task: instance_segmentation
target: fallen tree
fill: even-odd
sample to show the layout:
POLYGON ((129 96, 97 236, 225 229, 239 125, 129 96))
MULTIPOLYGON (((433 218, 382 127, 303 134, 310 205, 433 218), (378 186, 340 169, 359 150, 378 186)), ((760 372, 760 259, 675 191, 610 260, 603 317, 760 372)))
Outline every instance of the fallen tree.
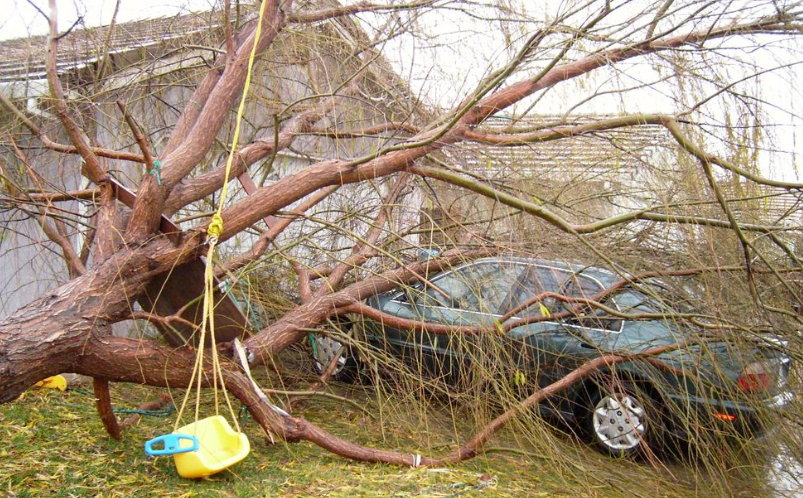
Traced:
MULTIPOLYGON (((70 279, 0 321, 0 402, 11 402, 40 379, 67 371, 93 376, 100 399, 109 382, 135 382, 154 386, 187 387, 191 382, 195 352, 191 343, 175 349, 148 339, 112 338, 111 325, 135 318, 165 325, 190 318, 135 311, 132 305, 155 279, 205 254, 210 219, 168 234, 163 219, 220 192, 229 177, 238 176, 308 136, 324 136, 336 141, 403 131, 374 150, 350 158, 334 154, 274 180, 255 185, 249 195, 233 199, 222 210, 219 243, 239 237, 266 218, 275 217, 254 241, 225 267, 230 273, 262 259, 284 230, 337 188, 390 177, 396 182, 381 199, 365 232, 354 237, 348 254, 324 267, 306 267, 289 255, 286 259, 296 271, 297 304, 243 341, 250 365, 263 364, 330 318, 347 313, 371 313, 358 303, 374 294, 416 281, 453 263, 504 249, 484 239, 480 249, 468 245, 444 251, 439 257, 413 263, 396 258, 395 268, 363 271, 367 263, 389 255, 390 241, 403 237, 393 229, 393 210, 406 186, 415 178, 436 180, 477 194, 546 223, 541 226, 572 238, 602 261, 614 261, 584 237, 643 222, 676 226, 707 227, 735 234, 753 301, 769 326, 794 314, 767 301, 754 279, 762 270, 778 277, 784 290, 798 300, 796 289, 769 249, 758 245, 769 239, 786 258, 787 267, 800 268, 796 253, 784 235, 782 220, 773 225, 738 220, 711 171, 715 166, 741 182, 798 193, 803 184, 767 179, 748 166, 707 152, 698 142, 697 126, 686 115, 702 106, 702 99, 676 115, 638 115, 605 119, 592 124, 561 122, 536 130, 498 132, 481 128, 488 118, 515 106, 536 107, 543 92, 634 60, 685 56, 695 63, 728 49, 727 40, 799 35, 801 14, 797 7, 781 8, 770 2, 757 4, 746 12, 731 12, 727 6, 686 3, 626 16, 629 32, 621 34, 618 17, 624 7, 604 1, 550 13, 549 22, 534 21, 525 11, 516 15, 529 32, 510 46, 511 58, 488 74, 457 106, 417 125, 394 116, 380 127, 344 130, 337 120, 338 108, 359 97, 363 70, 381 62, 375 45, 396 35, 380 32, 355 53, 363 65, 329 93, 309 97, 309 104, 284 103, 271 134, 253 137, 248 145, 235 144, 230 166, 209 159, 219 133, 226 126, 249 73, 249 57, 264 53, 289 26, 372 13, 421 16, 439 12, 439 2, 365 4, 313 11, 306 5, 297 10, 291 1, 266 0, 258 18, 264 24, 259 32, 255 18, 220 43, 227 48, 197 84, 156 159, 152 145, 131 118, 126 121, 140 151, 112 150, 90 142, 59 76, 57 56, 60 39, 55 1, 50 2, 47 73, 54 110, 70 143, 64 145, 51 140, 11 98, 1 94, 3 108, 45 149, 81 158, 80 174, 92 185, 92 191, 69 192, 64 199, 92 198, 95 210, 82 250, 76 250, 60 211, 51 207, 63 193, 18 187, 13 170, 23 170, 25 180, 36 184, 41 167, 29 158, 19 136, 4 132, 4 146, 11 154, 2 172, 8 191, 4 203, 27 213, 35 206, 45 235, 60 248, 70 279), (536 144, 650 125, 662 126, 687 158, 695 160, 708 179, 720 216, 676 214, 659 203, 586 223, 574 223, 568 214, 511 187, 444 164, 436 154, 460 143, 531 147, 536 144), (113 165, 123 161, 141 163, 145 170, 125 217, 113 165)), ((280 415, 257 394, 235 361, 222 362, 227 388, 245 405, 270 436, 291 441, 306 439, 344 457, 406 465, 424 465, 458 461, 476 455, 492 433, 518 412, 506 412, 464 446, 446 457, 425 457, 363 447, 344 441, 297 417, 280 415)), ((635 359, 631 356, 603 355, 521 402, 522 409, 532 406, 598 368, 635 359)), ((728 80, 715 83, 716 94, 743 98, 728 80)), ((110 433, 117 434, 108 405, 98 408, 110 433)), ((463 231, 476 240, 484 237, 466 224, 463 231)), ((702 81, 699 68, 690 64, 689 75, 702 81)), ((676 88, 689 76, 678 70, 676 88)), ((669 349, 664 346, 644 353, 647 357, 669 349)), ((700 203, 686 200, 682 204, 693 209, 700 203)))

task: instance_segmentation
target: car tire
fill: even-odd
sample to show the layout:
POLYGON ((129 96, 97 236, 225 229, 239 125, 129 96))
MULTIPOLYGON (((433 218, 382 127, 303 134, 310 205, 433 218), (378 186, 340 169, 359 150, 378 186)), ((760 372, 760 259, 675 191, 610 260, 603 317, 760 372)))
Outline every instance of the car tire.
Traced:
POLYGON ((313 368, 318 375, 323 375, 326 370, 333 360, 337 362, 331 376, 332 380, 343 382, 354 382, 359 376, 359 360, 354 356, 349 348, 333 338, 324 335, 310 334, 309 338, 312 349, 313 357, 313 368))
POLYGON ((659 449, 660 437, 663 433, 663 424, 656 398, 650 395, 649 390, 631 383, 620 381, 614 381, 590 389, 580 417, 581 428, 588 441, 603 453, 617 457, 643 457, 656 454, 659 449))

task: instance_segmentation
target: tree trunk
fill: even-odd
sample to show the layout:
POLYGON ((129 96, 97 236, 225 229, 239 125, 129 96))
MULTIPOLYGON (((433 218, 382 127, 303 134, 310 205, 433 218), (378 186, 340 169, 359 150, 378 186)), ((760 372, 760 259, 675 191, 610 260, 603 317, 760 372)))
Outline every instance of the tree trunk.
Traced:
MULTIPOLYGON (((107 326, 124 318, 136 296, 140 294, 147 282, 176 264, 195 257, 191 239, 178 248, 162 236, 141 247, 121 250, 99 266, 55 289, 46 295, 15 312, 0 323, 0 402, 12 401, 28 388, 43 378, 65 372, 86 373, 72 370, 75 360, 85 353, 86 343, 94 337, 102 337, 107 326)), ((98 376, 110 379, 115 368, 114 354, 111 354, 110 372, 98 372, 98 376)))

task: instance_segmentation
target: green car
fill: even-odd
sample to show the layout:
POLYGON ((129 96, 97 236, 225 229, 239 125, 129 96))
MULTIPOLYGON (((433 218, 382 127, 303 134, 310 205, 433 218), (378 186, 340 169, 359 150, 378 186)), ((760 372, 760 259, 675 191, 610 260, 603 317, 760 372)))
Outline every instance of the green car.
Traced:
MULTIPOLYGON (((694 315, 661 281, 625 282, 622 277, 604 269, 528 258, 497 257, 476 260, 428 277, 425 282, 371 297, 366 304, 401 320, 380 322, 362 318, 355 336, 383 353, 396 357, 415 372, 455 385, 469 384, 477 372, 491 373, 525 395, 559 380, 585 362, 608 353, 635 354, 664 345, 668 350, 649 359, 637 358, 603 368, 542 402, 538 410, 573 423, 598 448, 615 456, 661 449, 671 439, 695 439, 701 429, 750 437, 760 435, 765 429, 766 414, 781 410, 793 397, 786 384, 791 360, 783 353, 783 343, 772 337, 758 336, 736 343, 691 322, 694 315), (436 330, 422 331, 404 320, 447 325, 436 330), (462 326, 481 326, 483 333, 469 334, 448 328, 462 326)), ((316 368, 320 373, 333 362, 335 380, 353 380, 359 373, 360 359, 335 339, 315 335, 312 342, 316 368)))

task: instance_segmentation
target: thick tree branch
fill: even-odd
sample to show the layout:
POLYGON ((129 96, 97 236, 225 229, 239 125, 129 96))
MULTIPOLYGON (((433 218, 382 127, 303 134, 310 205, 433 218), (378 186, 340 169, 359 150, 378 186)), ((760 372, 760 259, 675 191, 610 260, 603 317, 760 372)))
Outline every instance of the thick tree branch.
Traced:
MULTIPOLYGON (((256 54, 260 54, 271 44, 283 27, 284 23, 283 11, 279 8, 279 0, 266 0, 263 16, 263 28, 260 39, 256 40, 256 32, 240 45, 227 64, 220 78, 215 84, 189 132, 181 144, 161 159, 164 166, 159 177, 148 176, 142 183, 125 233, 129 238, 138 239, 156 231, 163 213, 165 198, 170 192, 202 159, 214 144, 215 137, 228 116, 228 112, 241 92, 247 75, 248 61, 255 44, 256 54)), ((285 7, 292 5, 292 0, 285 0, 285 7)))
MULTIPOLYGON (((229 238, 266 215, 273 214, 279 209, 322 187, 348 184, 388 175, 411 166, 415 160, 447 145, 459 141, 469 127, 478 124, 491 115, 543 89, 580 76, 600 67, 656 52, 704 42, 711 39, 773 30, 784 31, 790 27, 774 18, 715 29, 701 30, 665 39, 644 42, 628 47, 607 50, 564 65, 558 65, 537 78, 512 84, 483 98, 457 121, 453 121, 454 128, 443 127, 420 134, 406 143, 386 148, 364 158, 348 162, 340 161, 328 161, 311 166, 296 174, 284 178, 270 187, 264 187, 248 198, 236 204, 224 212, 225 227, 224 238, 229 238)), ((542 217, 567 232, 571 232, 570 226, 548 211, 528 205, 529 212, 539 212, 542 217)), ((419 166, 417 175, 426 170, 419 166)))
POLYGON ((344 6, 304 13, 293 11, 289 12, 287 18, 288 22, 296 24, 307 23, 313 23, 335 18, 348 16, 361 13, 376 12, 384 12, 388 11, 395 12, 417 9, 434 5, 436 0, 424 0, 419 2, 413 2, 406 4, 391 5, 373 4, 369 2, 359 2, 353 5, 344 6))
MULTIPOLYGON (((312 107, 296 114, 285 123, 275 135, 255 141, 239 150, 235 156, 232 166, 231 177, 238 176, 247 171, 248 167, 256 162, 287 148, 294 142, 297 137, 311 130, 313 126, 326 116, 337 109, 344 99, 357 92, 360 78, 356 78, 341 94, 331 95, 312 107)), ((165 203, 165 211, 167 215, 171 215, 188 204, 208 196, 221 188, 225 175, 224 163, 210 172, 195 178, 187 179, 178 184, 165 203)))
POLYGON ((651 348, 637 354, 614 354, 601 356, 588 361, 561 379, 541 389, 537 390, 520 403, 497 417, 471 439, 454 452, 443 458, 424 461, 425 465, 437 465, 447 463, 454 463, 472 458, 481 452, 482 447, 488 442, 495 432, 527 410, 533 408, 542 401, 560 392, 593 373, 620 363, 642 360, 675 350, 683 346, 683 342, 651 348))
POLYGON ((421 279, 421 274, 437 271, 446 266, 465 259, 472 259, 493 253, 489 250, 474 250, 472 251, 449 251, 436 258, 432 258, 426 261, 412 263, 400 268, 386 272, 378 276, 366 278, 332 294, 314 298, 308 302, 298 306, 265 329, 246 340, 244 344, 249 353, 249 363, 263 363, 273 354, 298 341, 305 334, 304 329, 319 324, 328 318, 338 313, 342 308, 415 279, 421 279))
MULTIPOLYGON (((549 397, 553 396, 595 372, 623 362, 645 361, 683 346, 682 342, 652 348, 636 354, 613 354, 601 356, 588 361, 561 379, 542 389, 537 390, 519 404, 500 415, 462 446, 445 457, 431 457, 366 447, 338 437, 303 419, 279 414, 266 404, 254 390, 249 380, 228 361, 223 361, 223 372, 226 388, 248 407, 250 413, 270 437, 275 434, 287 441, 307 440, 338 455, 359 461, 380 462, 407 466, 438 465, 465 460, 476 456, 495 433, 507 423, 549 397)), ((141 383, 149 385, 171 387, 187 387, 191 379, 194 354, 190 351, 177 351, 145 342, 120 338, 106 338, 88 343, 85 352, 72 366, 74 371, 88 375, 96 375, 108 371, 114 372, 111 381, 141 383), (112 369, 109 362, 112 357, 119 359, 112 369)), ((202 378, 211 380, 211 370, 202 378)), ((204 381, 202 386, 211 387, 211 381, 204 381)))
POLYGON ((514 83, 484 98, 468 113, 462 118, 462 122, 476 124, 482 122, 489 116, 511 105, 536 92, 590 72, 601 67, 657 52, 688 46, 698 46, 706 41, 726 37, 759 33, 796 32, 798 28, 775 16, 748 23, 701 29, 672 37, 649 40, 626 47, 605 50, 570 63, 557 66, 539 78, 530 79, 514 83))
MULTIPOLYGON (((537 97, 537 93, 605 66, 667 50, 688 49, 699 52, 709 40, 732 36, 800 31, 787 13, 743 24, 706 25, 713 16, 697 20, 689 17, 663 34, 652 36, 673 1, 667 0, 655 16, 625 35, 613 34, 618 18, 606 27, 596 26, 612 12, 610 1, 569 8, 554 26, 532 35, 510 62, 479 85, 477 90, 441 120, 419 127, 392 121, 360 129, 338 129, 344 115, 337 108, 356 86, 347 80, 329 95, 303 96, 276 116, 274 135, 237 149, 233 175, 244 173, 251 164, 291 146, 299 135, 316 135, 338 140, 375 136, 385 139, 385 147, 352 160, 319 162, 233 203, 224 212, 224 239, 235 237, 266 216, 281 213, 300 200, 300 205, 268 228, 250 250, 217 271, 226 272, 261 258, 274 238, 294 220, 340 186, 399 173, 399 181, 383 202, 392 205, 409 173, 450 183, 541 218, 564 232, 579 236, 639 220, 720 227, 734 230, 746 248, 758 253, 759 245, 745 236, 751 231, 767 236, 799 265, 790 244, 778 239, 779 226, 741 224, 713 180, 713 163, 750 182, 797 191, 803 184, 766 179, 708 153, 683 135, 676 117, 659 115, 631 116, 582 125, 560 126, 515 134, 485 134, 474 128, 495 112, 537 97), (463 140, 509 147, 646 124, 665 126, 684 149, 700 160, 728 220, 638 210, 587 224, 575 224, 548 209, 451 170, 415 163, 426 155, 463 140), (530 63, 538 63, 535 50, 553 57, 527 80, 508 84, 513 72, 530 63), (610 47, 585 56, 576 45, 579 40, 610 47), (561 24, 576 13, 585 24, 574 30, 561 24), (402 143, 394 141, 397 130, 415 135, 402 143), (635 32, 640 40, 646 30, 649 39, 622 46, 635 32), (691 25, 705 27, 683 35, 673 35, 691 25), (559 39, 557 46, 540 47, 547 37, 559 39), (299 104, 315 99, 317 103, 298 113, 299 104), (579 59, 563 64, 570 51, 580 54, 579 59), (280 129, 278 122, 295 112, 280 129), (331 116, 333 125, 319 124, 331 116)), ((392 6, 363 3, 308 13, 294 13, 291 0, 269 0, 263 18, 268 28, 258 41, 251 22, 235 41, 226 33, 227 53, 207 74, 191 98, 160 157, 165 164, 161 180, 146 176, 137 195, 124 196, 134 208, 124 245, 118 238, 119 212, 102 157, 144 162, 150 172, 156 155, 138 127, 122 109, 143 154, 139 156, 90 146, 68 106, 56 68, 57 34, 55 0, 51 0, 52 12, 47 73, 58 115, 73 145, 55 144, 2 93, 0 103, 51 150, 83 156, 83 174, 102 188, 86 197, 101 193, 92 269, 81 268, 89 250, 77 256, 69 243, 69 230, 40 203, 69 197, 44 191, 27 196, 22 190, 10 191, 12 201, 24 198, 37 206, 46 234, 62 246, 74 279, 0 321, 0 402, 11 400, 38 379, 68 370, 95 376, 98 408, 108 432, 120 436, 108 397, 109 380, 186 388, 191 379, 194 356, 191 346, 172 349, 151 342, 109 337, 110 324, 134 317, 165 325, 195 325, 181 315, 191 304, 166 317, 131 311, 131 304, 154 278, 202 253, 203 222, 186 234, 172 229, 171 240, 157 232, 160 219, 221 189, 225 169, 220 166, 196 178, 188 178, 212 150, 243 87, 250 48, 263 52, 288 22, 310 23, 360 12, 394 11, 434 6, 434 0, 392 6)), ((435 333, 500 334, 529 323, 570 316, 592 307, 612 316, 633 319, 667 319, 664 313, 626 314, 603 303, 610 293, 647 275, 688 274, 701 269, 649 273, 629 278, 589 299, 542 292, 501 318, 502 327, 455 327, 398 318, 366 306, 363 299, 428 275, 464 259, 473 259, 493 251, 450 252, 342 287, 346 274, 377 254, 390 209, 382 207, 368 232, 342 263, 315 274, 287 255, 299 274, 300 304, 245 342, 252 363, 264 362, 332 316, 354 312, 393 327, 435 333), (516 319, 516 313, 549 297, 569 304, 551 315, 516 319), (327 278, 315 294, 309 281, 320 275, 327 278)), ((289 441, 305 439, 348 458, 416 466, 459 461, 478 454, 494 432, 518 414, 593 372, 621 362, 642 361, 661 367, 658 355, 683 345, 677 344, 633 354, 613 354, 590 360, 567 377, 531 395, 515 409, 504 413, 452 454, 439 458, 366 448, 333 436, 304 420, 280 414, 265 400, 233 361, 222 360, 226 385, 247 407, 269 436, 277 435, 289 441)), ((728 319, 696 324, 716 328, 720 335, 741 326, 728 319)), ((327 62, 309 71, 321 70, 340 81, 327 62)), ((679 313, 671 317, 695 320, 705 316, 679 313)), ((745 251, 749 269, 757 274, 766 269, 750 267, 750 252, 745 251)), ((770 272, 780 279, 782 273, 765 260, 770 272)), ((346 50, 351 57, 364 52, 362 47, 346 50)), ((350 74, 355 81, 368 64, 350 74)), ((651 209, 670 212, 671 204, 651 209)), ((578 238, 594 251, 587 237, 578 238)), ((763 328, 753 323, 750 333, 763 328)))
POLYGON ((101 264, 89 270, 85 274, 73 279, 13 313, 0 322, 0 403, 12 400, 37 381, 57 373, 70 371, 70 363, 83 354, 83 346, 90 336, 102 336, 106 326, 124 319, 129 313, 131 301, 142 292, 149 281, 171 267, 198 257, 199 234, 195 234, 176 245, 165 237, 158 237, 141 246, 120 249, 101 264), (31 331, 37 331, 37 340, 31 345, 31 331))
POLYGON ((122 430, 112 409, 108 379, 100 377, 93 377, 93 389, 96 400, 96 408, 100 418, 108 434, 113 438, 117 440, 122 440, 122 430))

